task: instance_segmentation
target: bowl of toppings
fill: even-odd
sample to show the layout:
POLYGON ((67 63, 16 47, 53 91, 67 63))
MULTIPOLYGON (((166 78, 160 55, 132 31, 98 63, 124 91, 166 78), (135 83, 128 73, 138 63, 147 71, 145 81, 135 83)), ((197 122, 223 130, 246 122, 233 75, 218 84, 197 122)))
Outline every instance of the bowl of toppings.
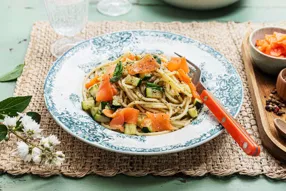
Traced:
POLYGON ((254 61, 255 65, 267 74, 276 75, 284 68, 286 68, 286 29, 275 27, 263 27, 252 32, 249 38, 250 47, 251 55, 254 61))

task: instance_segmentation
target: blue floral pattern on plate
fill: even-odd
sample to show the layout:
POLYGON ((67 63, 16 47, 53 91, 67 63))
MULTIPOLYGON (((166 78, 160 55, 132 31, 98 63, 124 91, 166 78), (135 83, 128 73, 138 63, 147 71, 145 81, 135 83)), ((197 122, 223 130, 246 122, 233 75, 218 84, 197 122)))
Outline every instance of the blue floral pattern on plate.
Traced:
POLYGON ((198 146, 212 139, 221 133, 223 129, 217 122, 207 108, 204 107, 198 117, 189 125, 177 131, 163 135, 153 136, 132 136, 119 133, 110 130, 103 127, 97 123, 81 109, 81 104, 82 96, 81 91, 84 77, 91 69, 105 61, 115 59, 126 51, 131 51, 137 53, 162 53, 170 56, 174 55, 174 51, 184 55, 193 62, 198 64, 202 71, 202 82, 223 104, 230 113, 235 116, 239 112, 243 99, 243 89, 241 80, 234 67, 218 52, 206 45, 187 37, 167 32, 147 30, 135 30, 133 31, 123 31, 100 36, 83 42, 72 48, 56 61, 50 70, 45 81, 44 91, 44 95, 47 108, 55 120, 61 127, 72 135, 87 143, 98 147, 104 149, 117 152, 132 154, 149 155, 176 152, 198 146))

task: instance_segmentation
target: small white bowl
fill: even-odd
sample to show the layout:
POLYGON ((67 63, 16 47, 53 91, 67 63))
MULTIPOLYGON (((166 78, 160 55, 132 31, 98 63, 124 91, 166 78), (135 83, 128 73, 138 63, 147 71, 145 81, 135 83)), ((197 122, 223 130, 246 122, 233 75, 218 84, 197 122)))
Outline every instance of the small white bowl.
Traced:
POLYGON ((273 34, 273 32, 277 32, 286 34, 286 29, 275 27, 264 27, 256 30, 252 32, 249 38, 251 56, 254 61, 255 65, 256 66, 267 74, 276 75, 283 69, 286 68, 286 58, 280 58, 268 55, 262 52, 258 49, 256 47, 256 41, 262 39, 264 39, 266 34, 273 34))

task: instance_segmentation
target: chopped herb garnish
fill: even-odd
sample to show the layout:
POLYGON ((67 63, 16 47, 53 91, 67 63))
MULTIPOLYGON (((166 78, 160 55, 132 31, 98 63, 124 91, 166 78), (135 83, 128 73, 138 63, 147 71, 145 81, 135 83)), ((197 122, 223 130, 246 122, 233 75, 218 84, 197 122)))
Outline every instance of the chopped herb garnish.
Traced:
POLYGON ((145 81, 149 80, 152 76, 150 76, 152 75, 148 76, 147 75, 143 77, 142 80, 145 81))
POLYGON ((163 87, 153 83, 148 82, 147 81, 146 86, 153 89, 158 90, 163 92, 163 87))
POLYGON ((113 76, 110 80, 110 82, 114 83, 118 81, 122 76, 123 70, 122 62, 120 61, 119 61, 116 66, 114 72, 113 76))
POLYGON ((154 59, 160 64, 161 64, 161 60, 157 55, 153 55, 154 59))
POLYGON ((100 103, 101 105, 101 110, 105 109, 105 108, 110 106, 111 105, 107 102, 104 101, 100 103))

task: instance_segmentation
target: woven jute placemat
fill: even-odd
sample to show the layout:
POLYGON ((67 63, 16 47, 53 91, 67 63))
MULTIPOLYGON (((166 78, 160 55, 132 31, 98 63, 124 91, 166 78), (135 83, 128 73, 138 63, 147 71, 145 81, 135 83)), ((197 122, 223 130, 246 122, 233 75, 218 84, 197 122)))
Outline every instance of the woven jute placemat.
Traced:
MULTIPOLYGON (((58 37, 47 22, 36 22, 33 26, 29 45, 25 59, 26 64, 22 75, 17 82, 15 91, 15 95, 33 95, 32 101, 28 109, 38 112, 42 115, 41 127, 46 134, 54 134, 58 136, 61 142, 59 150, 65 151, 66 159, 65 163, 59 168, 52 168, 24 163, 13 154, 16 147, 16 139, 14 136, 11 141, 0 143, 0 171, 15 175, 27 173, 37 174, 41 176, 49 176, 57 174, 62 174, 73 177, 82 177, 88 174, 96 174, 104 176, 113 176, 121 173, 132 176, 143 176, 149 174, 164 176, 169 176, 178 173, 182 173, 192 176, 202 176, 207 174, 211 174, 219 176, 224 176, 236 173, 252 176, 263 174, 269 177, 286 179, 286 165, 276 160, 262 147, 262 151, 260 157, 250 157, 244 154, 227 133, 225 132, 213 140, 199 147, 181 152, 177 153, 159 156, 134 156, 121 154, 110 152, 93 147, 82 142, 73 137, 64 131, 54 121, 45 106, 43 92, 43 84, 48 71, 55 59, 51 54, 49 50, 51 43, 55 41, 58 37)), ((244 87, 244 98, 243 105, 237 119, 246 129, 249 134, 261 145, 248 87, 244 70, 244 66, 241 59, 241 52, 240 48, 243 37, 249 25, 257 27, 263 24, 258 24, 254 25, 249 23, 221 23, 213 22, 199 23, 195 22, 189 23, 172 22, 174 23, 116 22, 103 22, 93 23, 91 21, 81 35, 87 39, 102 34, 121 30, 136 29, 153 29, 173 32, 191 37, 207 44, 211 46, 223 54, 234 65, 241 77, 244 87)))

